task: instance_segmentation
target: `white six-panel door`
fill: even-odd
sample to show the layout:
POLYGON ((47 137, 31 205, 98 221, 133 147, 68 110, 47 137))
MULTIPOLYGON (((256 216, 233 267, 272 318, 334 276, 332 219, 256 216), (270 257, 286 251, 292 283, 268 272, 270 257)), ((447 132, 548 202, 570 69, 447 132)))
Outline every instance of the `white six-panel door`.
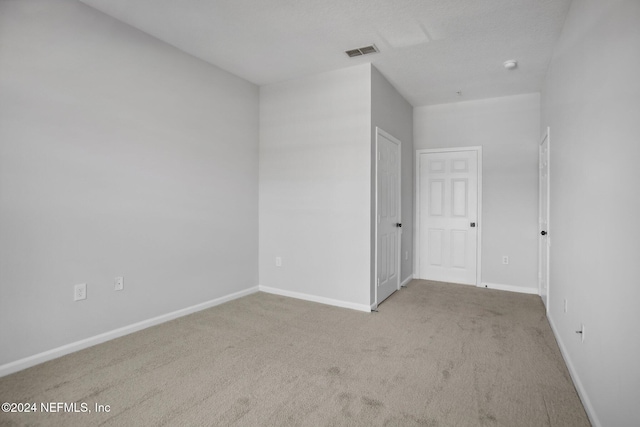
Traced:
POLYGON ((478 284, 479 184, 479 148, 474 147, 466 150, 457 149, 453 151, 431 150, 417 150, 417 224, 416 269, 418 278, 432 280, 474 285, 478 284))
POLYGON ((400 239, 401 235, 400 184, 400 142, 380 129, 377 129, 376 138, 376 238, 376 304, 381 303, 400 287, 400 239))

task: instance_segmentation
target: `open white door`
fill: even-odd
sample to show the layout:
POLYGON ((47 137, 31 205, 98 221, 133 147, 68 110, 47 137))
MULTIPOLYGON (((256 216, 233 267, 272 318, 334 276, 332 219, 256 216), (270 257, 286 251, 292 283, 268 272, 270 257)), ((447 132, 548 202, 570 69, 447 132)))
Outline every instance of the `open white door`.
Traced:
POLYGON ((464 284, 476 285, 480 284, 480 248, 481 154, 481 147, 465 147, 463 148, 418 150, 416 159, 417 181, 417 220, 416 257, 415 262, 417 278, 464 284))
POLYGON ((401 190, 400 170, 401 152, 401 142, 380 129, 376 128, 376 242, 375 249, 376 271, 376 305, 381 303, 400 287, 400 271, 401 208, 400 200, 401 190))
POLYGON ((543 301, 548 313, 549 307, 549 258, 550 240, 549 236, 550 188, 549 172, 550 162, 550 153, 549 149, 550 139, 550 130, 548 127, 546 133, 542 140, 539 150, 539 225, 540 229, 539 244, 539 293, 543 301))

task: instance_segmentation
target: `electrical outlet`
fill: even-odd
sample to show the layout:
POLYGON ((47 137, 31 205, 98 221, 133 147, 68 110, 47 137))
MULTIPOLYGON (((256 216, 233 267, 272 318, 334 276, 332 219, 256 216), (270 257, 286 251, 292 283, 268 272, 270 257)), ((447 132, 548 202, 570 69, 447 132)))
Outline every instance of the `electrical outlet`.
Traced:
POLYGON ((564 313, 567 313, 568 311, 568 303, 566 297, 564 300, 564 313))
POLYGON ((282 265, 282 258, 280 257, 276 257, 275 259, 275 263, 276 267, 281 267, 282 265))
POLYGON ((122 277, 116 277, 114 283, 114 289, 115 291, 119 291, 123 290, 124 286, 124 278, 122 277))
POLYGON ((509 264, 509 257, 507 256, 503 256, 502 259, 502 264, 507 265, 509 264))
POLYGON ((74 286, 74 301, 78 301, 87 299, 86 283, 81 283, 83 284, 78 284, 74 286))

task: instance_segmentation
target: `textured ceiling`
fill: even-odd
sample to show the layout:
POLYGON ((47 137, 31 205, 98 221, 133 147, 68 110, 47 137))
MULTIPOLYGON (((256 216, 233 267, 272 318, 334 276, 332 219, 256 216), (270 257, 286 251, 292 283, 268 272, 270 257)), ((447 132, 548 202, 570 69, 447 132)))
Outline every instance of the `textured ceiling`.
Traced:
POLYGON ((373 63, 408 101, 415 106, 536 92, 540 90, 554 44, 558 38, 572 0, 181 0, 80 0, 85 3, 195 56, 259 85, 274 83, 367 62, 373 63), (348 57, 343 51, 375 43, 381 53, 353 58, 348 57), (506 71, 501 64, 508 59, 518 60, 518 68, 506 71))

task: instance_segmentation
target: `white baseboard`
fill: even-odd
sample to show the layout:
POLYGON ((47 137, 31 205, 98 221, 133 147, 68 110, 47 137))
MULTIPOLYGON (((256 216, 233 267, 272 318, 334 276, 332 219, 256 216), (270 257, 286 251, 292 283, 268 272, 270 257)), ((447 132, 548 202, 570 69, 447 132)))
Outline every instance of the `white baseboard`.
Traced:
POLYGON ((8 375, 33 366, 104 342, 145 329, 149 327, 191 314, 195 312, 210 308, 253 293, 258 292, 258 286, 247 289, 205 302, 142 321, 94 336, 21 359, 0 366, 0 377, 8 375))
POLYGON ((487 287, 485 288, 500 290, 521 293, 538 295, 539 291, 537 287, 523 287, 511 285, 497 284, 492 283, 482 282, 480 287, 487 287))
POLYGON ((335 306, 343 308, 347 308, 365 312, 370 312, 372 308, 368 305, 354 303, 338 300, 302 293, 279 289, 260 285, 259 287, 259 291, 272 294, 294 298, 314 302, 335 306))
POLYGON ((588 396, 577 373, 561 337, 551 317, 547 314, 547 318, 560 349, 562 355, 567 366, 579 396, 582 402, 591 424, 595 427, 601 427, 602 425, 599 420, 588 396))
POLYGON ((401 282, 401 287, 403 287, 405 286, 414 279, 414 275, 409 275, 408 277, 401 282))

